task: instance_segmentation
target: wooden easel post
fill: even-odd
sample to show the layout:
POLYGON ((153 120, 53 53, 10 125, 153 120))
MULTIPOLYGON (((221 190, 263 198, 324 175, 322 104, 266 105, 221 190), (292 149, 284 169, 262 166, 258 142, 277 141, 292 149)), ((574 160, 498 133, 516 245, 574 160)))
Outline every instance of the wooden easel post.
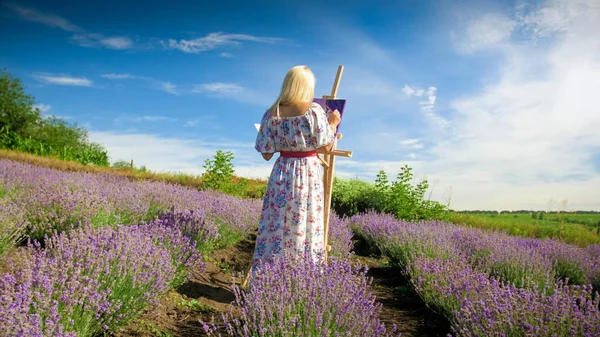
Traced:
MULTIPOLYGON (((340 139, 342 135, 338 134, 336 139, 330 152, 324 154, 324 200, 325 204, 324 209, 324 243, 325 247, 324 258, 325 263, 327 262, 328 254, 332 247, 328 244, 329 234, 329 228, 331 208, 332 194, 334 170, 335 170, 335 157, 338 156, 352 157, 352 151, 337 150, 337 139, 340 139)), ((336 99, 336 97, 344 67, 341 64, 338 68, 336 76, 333 85, 331 95, 322 97, 323 99, 332 100, 336 99)))

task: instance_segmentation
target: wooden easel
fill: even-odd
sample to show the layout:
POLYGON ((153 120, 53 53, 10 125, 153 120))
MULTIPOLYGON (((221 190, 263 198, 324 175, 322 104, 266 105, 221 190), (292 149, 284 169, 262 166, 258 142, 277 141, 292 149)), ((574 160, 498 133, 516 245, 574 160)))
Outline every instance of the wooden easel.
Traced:
MULTIPOLYGON (((337 149, 337 140, 342 138, 342 134, 338 133, 331 150, 332 151, 319 151, 323 156, 325 158, 320 158, 323 166, 324 166, 324 175, 323 179, 324 187, 324 243, 325 247, 324 258, 324 262, 327 263, 328 252, 332 249, 328 244, 329 234, 328 236, 329 228, 330 214, 332 194, 334 169, 335 167, 335 156, 352 157, 352 152, 350 151, 337 149)), ((321 98, 328 100, 334 100, 336 97, 344 67, 340 65, 337 70, 337 72, 330 95, 325 95, 321 98)), ((246 286, 248 282, 252 268, 250 268, 242 284, 242 288, 246 286)))
MULTIPOLYGON (((321 152, 325 158, 322 160, 324 168, 324 200, 325 204, 324 209, 324 243, 326 247, 324 257, 325 264, 327 261, 328 253, 331 249, 331 245, 328 245, 330 216, 331 210, 331 204, 334 172, 335 166, 335 156, 352 157, 352 152, 350 151, 337 149, 337 140, 342 138, 342 134, 340 132, 334 142, 331 152, 321 152)), ((334 100, 336 97, 344 67, 341 64, 338 68, 337 72, 330 95, 323 96, 322 98, 328 100, 334 100)))

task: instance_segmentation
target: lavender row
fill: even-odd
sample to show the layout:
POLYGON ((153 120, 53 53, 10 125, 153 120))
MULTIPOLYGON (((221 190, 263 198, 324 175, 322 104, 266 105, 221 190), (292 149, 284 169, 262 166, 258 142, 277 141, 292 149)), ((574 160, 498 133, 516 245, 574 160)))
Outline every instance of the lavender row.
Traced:
POLYGON ((416 290, 429 305, 437 308, 449 317, 455 337, 495 336, 499 337, 514 336, 578 336, 587 337, 600 336, 600 297, 597 292, 594 294, 591 286, 567 286, 560 281, 556 284, 546 284, 546 292, 517 287, 472 269, 464 258, 446 259, 418 256, 407 267, 407 271, 416 290))
POLYGON ((352 228, 391 259, 393 263, 404 268, 415 288, 425 302, 445 313, 451 322, 455 336, 467 337, 478 336, 600 336, 600 294, 592 288, 591 282, 597 285, 600 250, 597 244, 583 249, 553 240, 526 239, 509 236, 503 233, 491 233, 480 230, 464 228, 441 222, 429 222, 411 223, 399 221, 388 215, 372 213, 356 215, 349 220, 352 228))
POLYGON ((35 240, 12 258, 13 270, 0 277, 0 330, 12 336, 91 336, 114 331, 138 315, 142 310, 155 303, 169 288, 178 286, 188 278, 191 271, 203 271, 203 262, 193 243, 178 230, 158 223, 152 223, 142 226, 124 226, 97 228, 82 228, 48 237, 43 250, 35 240))
POLYGON ((581 285, 592 284, 595 288, 600 288, 600 245, 591 245, 586 248, 582 248, 551 239, 537 239, 516 237, 500 232, 491 232, 479 229, 466 228, 439 221, 430 221, 415 223, 399 221, 388 215, 373 213, 367 213, 354 216, 349 220, 350 226, 372 245, 377 247, 400 267, 404 267, 416 257, 423 255, 434 257, 449 258, 458 256, 465 257, 472 268, 510 282, 519 287, 532 286, 542 290, 546 283, 561 280, 568 280, 568 283, 581 285))
POLYGON ((257 224, 260 212, 260 200, 244 200, 221 193, 210 191, 199 191, 191 188, 154 181, 131 181, 127 178, 113 175, 78 172, 66 172, 33 166, 7 160, 0 160, 0 215, 0 254, 25 235, 38 240, 56 231, 61 232, 74 227, 89 225, 97 226, 123 224, 133 224, 152 221, 155 217, 170 218, 169 213, 193 212, 202 218, 202 230, 207 235, 206 242, 220 242, 226 229, 238 236, 243 236, 253 229, 257 224))
POLYGON ((225 326, 225 331, 220 330, 215 323, 215 318, 210 322, 202 322, 205 331, 211 336, 294 336, 317 337, 358 336, 399 336, 394 326, 387 328, 379 319, 382 304, 375 302, 374 296, 368 292, 371 280, 366 277, 367 267, 352 266, 347 259, 329 258, 327 264, 321 264, 309 258, 292 258, 288 256, 276 257, 269 263, 262 264, 257 275, 251 282, 247 291, 234 285, 234 290, 236 297, 235 303, 241 310, 241 318, 231 313, 222 313, 221 318, 225 326))

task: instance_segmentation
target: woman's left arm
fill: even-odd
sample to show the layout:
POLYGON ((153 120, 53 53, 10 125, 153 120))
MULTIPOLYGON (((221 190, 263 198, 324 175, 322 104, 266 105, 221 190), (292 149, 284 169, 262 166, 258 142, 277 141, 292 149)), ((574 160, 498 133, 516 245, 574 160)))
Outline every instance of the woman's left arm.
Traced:
POLYGON ((267 161, 268 161, 273 157, 273 153, 261 153, 261 154, 264 160, 265 159, 267 161))

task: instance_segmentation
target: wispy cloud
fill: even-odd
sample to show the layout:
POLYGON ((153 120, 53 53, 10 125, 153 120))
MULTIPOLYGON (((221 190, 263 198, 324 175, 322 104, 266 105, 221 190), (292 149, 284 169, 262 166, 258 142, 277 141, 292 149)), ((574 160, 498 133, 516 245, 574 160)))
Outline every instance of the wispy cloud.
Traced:
POLYGON ((219 123, 219 119, 214 115, 203 115, 198 117, 187 120, 185 124, 182 126, 187 127, 192 127, 201 126, 206 128, 207 127, 211 129, 219 129, 222 127, 219 123))
POLYGON ((85 77, 73 77, 65 75, 35 75, 34 77, 39 81, 49 84, 55 85, 72 86, 82 86, 91 87, 93 84, 93 82, 85 77))
POLYGON ((51 13, 43 13, 34 9, 26 7, 11 3, 3 4, 11 10, 15 12, 23 19, 28 21, 41 23, 50 26, 59 28, 69 32, 79 32, 83 31, 81 28, 65 19, 61 17, 51 13))
POLYGON ((87 34, 80 34, 74 35, 71 39, 76 43, 81 46, 86 47, 102 47, 110 49, 120 50, 129 49, 134 46, 134 42, 128 37, 122 36, 118 36, 108 37, 101 34, 91 33, 87 34))
POLYGON ((178 94, 176 85, 170 82, 159 82, 160 89, 168 93, 174 94, 178 94))
MULTIPOLYGON (((52 27, 59 28, 67 32, 74 33, 69 40, 83 47, 105 48, 114 50, 147 49, 161 48, 178 50, 187 53, 197 54, 206 51, 228 46, 234 46, 239 45, 243 42, 250 42, 267 44, 271 44, 288 41, 289 39, 273 37, 263 37, 246 34, 229 34, 221 32, 214 32, 202 37, 187 39, 177 39, 171 38, 166 40, 159 38, 146 37, 134 40, 128 36, 124 35, 108 35, 95 32, 91 32, 77 25, 72 23, 67 19, 53 13, 43 12, 36 9, 19 5, 12 3, 7 3, 3 5, 15 13, 22 19, 27 21, 40 23, 52 27)), ((233 55, 227 52, 223 52, 218 56, 228 58, 233 57, 233 55)))
POLYGON ((408 97, 414 96, 421 97, 426 92, 422 89, 411 86, 405 84, 403 88, 402 87, 402 92, 408 97))
POLYGON ((398 142, 399 145, 404 148, 417 149, 423 148, 424 146, 424 144, 418 139, 412 138, 408 138, 410 139, 405 139, 398 142))
POLYGON ((195 85, 191 92, 200 93, 208 92, 211 93, 236 93, 242 91, 243 89, 242 87, 236 84, 232 83, 227 83, 218 82, 214 83, 210 83, 197 85, 195 85))
POLYGON ((115 124, 116 123, 129 122, 139 123, 144 122, 150 122, 171 121, 177 121, 177 119, 169 117, 163 116, 142 115, 142 116, 129 115, 125 115, 114 119, 115 124))
POLYGON ((226 34, 222 32, 214 32, 216 33, 211 33, 206 36, 192 39, 182 39, 178 40, 174 39, 170 39, 167 41, 162 41, 163 47, 167 49, 176 49, 186 53, 193 53, 195 54, 210 50, 213 50, 223 46, 234 45, 239 45, 243 41, 262 43, 267 43, 271 44, 284 41, 287 39, 270 37, 261 37, 245 34, 226 34))
POLYGON ((451 38, 454 43, 457 50, 462 53, 471 53, 498 48, 507 43, 513 32, 517 27, 517 22, 502 14, 498 13, 488 13, 477 17, 469 21, 457 31, 450 31, 451 38))
POLYGON ((425 115, 429 122, 436 127, 446 128, 450 126, 451 122, 443 117, 436 113, 435 109, 435 105, 437 97, 437 87, 431 86, 426 90, 417 86, 404 85, 402 90, 406 97, 412 97, 410 96, 421 97, 426 97, 426 100, 419 101, 419 105, 421 106, 421 112, 425 115))
POLYGON ((135 79, 144 81, 151 87, 172 94, 176 95, 180 94, 179 90, 177 85, 169 81, 163 81, 159 80, 146 76, 133 75, 127 73, 123 74, 111 73, 101 75, 101 77, 111 80, 116 80, 135 79))
POLYGON ((180 172, 196 174, 204 173, 203 165, 205 160, 213 157, 217 150, 233 151, 235 158, 233 162, 236 175, 252 178, 267 179, 273 166, 273 161, 267 163, 254 151, 249 151, 253 144, 238 142, 226 139, 219 142, 209 142, 199 139, 187 139, 171 137, 161 137, 157 135, 144 133, 124 133, 108 131, 90 131, 90 139, 105 146, 111 156, 111 160, 134 160, 135 165, 144 165, 149 169, 159 172, 180 172))
POLYGON ((101 77, 109 79, 117 80, 118 79, 131 79, 136 78, 138 77, 130 74, 118 74, 112 73, 110 74, 105 74, 101 75, 101 77))
POLYGON ((40 23, 48 26, 55 27, 74 34, 70 39, 75 43, 84 47, 100 47, 119 50, 129 49, 135 47, 133 42, 129 37, 123 36, 106 36, 102 34, 90 32, 72 23, 68 20, 53 13, 45 13, 32 8, 22 6, 10 3, 4 5, 17 14, 23 19, 28 21, 40 23))
POLYGON ((42 114, 43 114, 51 110, 51 105, 47 104, 37 104, 33 107, 39 109, 42 114))

